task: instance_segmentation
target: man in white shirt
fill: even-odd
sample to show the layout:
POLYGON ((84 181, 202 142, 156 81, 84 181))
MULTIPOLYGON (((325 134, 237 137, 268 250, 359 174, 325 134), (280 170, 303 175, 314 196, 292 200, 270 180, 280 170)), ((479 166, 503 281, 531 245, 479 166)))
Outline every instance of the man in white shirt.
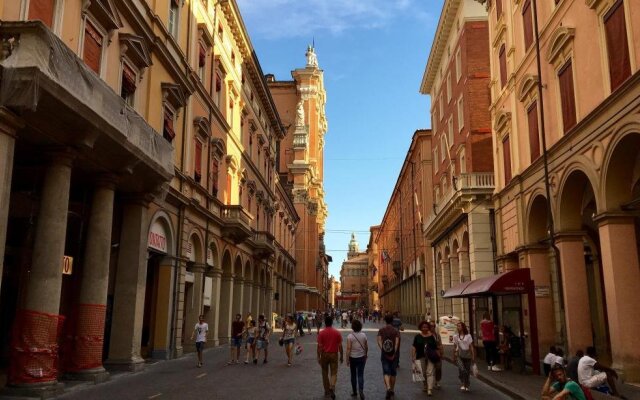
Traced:
POLYGON ((199 322, 195 326, 191 336, 191 340, 193 340, 195 334, 195 344, 197 352, 197 356, 198 360, 197 367, 202 367, 203 363, 203 353, 204 345, 206 342, 206 336, 208 332, 208 324, 204 320, 204 315, 199 315, 199 322))
POLYGON ((608 384, 614 396, 625 399, 618 391, 616 386, 617 374, 614 370, 599 363, 595 360, 596 354, 594 347, 588 347, 586 351, 586 355, 581 358, 578 364, 578 376, 580 384, 589 388, 596 388, 605 384, 608 384))

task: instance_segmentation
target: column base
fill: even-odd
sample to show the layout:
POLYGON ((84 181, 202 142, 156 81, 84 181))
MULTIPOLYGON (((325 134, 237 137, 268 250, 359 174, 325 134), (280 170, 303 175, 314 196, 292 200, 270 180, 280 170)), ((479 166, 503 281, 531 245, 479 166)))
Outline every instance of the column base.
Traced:
POLYGON ((184 348, 181 346, 176 346, 174 353, 175 353, 175 358, 181 357, 184 353, 184 348))
POLYGON ((79 381, 87 381, 92 382, 95 384, 104 383, 110 379, 110 375, 108 371, 106 371, 104 367, 100 367, 96 368, 79 371, 66 373, 64 375, 64 379, 79 381))
POLYGON ((135 372, 142 371, 145 367, 145 360, 138 357, 138 358, 122 360, 107 360, 104 364, 105 368, 110 371, 119 372, 135 372))
POLYGON ((7 386, 0 391, 0 396, 4 398, 19 397, 43 399, 48 399, 57 397, 63 394, 65 385, 57 381, 52 381, 52 382, 28 384, 12 385, 7 386))

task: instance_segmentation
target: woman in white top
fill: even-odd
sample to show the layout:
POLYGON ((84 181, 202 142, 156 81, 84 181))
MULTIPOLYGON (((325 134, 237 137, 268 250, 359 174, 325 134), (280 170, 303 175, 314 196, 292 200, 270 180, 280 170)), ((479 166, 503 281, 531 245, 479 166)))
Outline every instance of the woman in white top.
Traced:
POLYGON ((365 399, 363 390, 364 382, 364 369, 368 354, 368 345, 366 336, 362 331, 362 323, 355 318, 351 324, 353 332, 347 336, 347 348, 346 352, 347 364, 350 368, 351 376, 352 393, 351 396, 355 397, 359 394, 361 400, 365 399))
POLYGON ((245 328, 245 333, 247 337, 246 342, 246 355, 244 363, 248 364, 250 359, 249 356, 251 355, 252 361, 255 357, 255 345, 256 345, 255 341, 257 333, 257 328, 255 320, 251 320, 248 324, 248 328, 245 328))
POLYGON ((293 354, 293 350, 295 339, 298 334, 297 326, 291 315, 288 315, 285 320, 283 330, 283 334, 281 339, 285 348, 286 355, 288 360, 287 365, 290 366, 292 365, 293 354))
POLYGON ((469 392, 471 368, 473 363, 475 363, 475 351, 472 336, 469 334, 468 329, 462 321, 457 324, 457 332, 454 336, 454 354, 453 359, 459 370, 459 377, 461 384, 460 390, 469 392))

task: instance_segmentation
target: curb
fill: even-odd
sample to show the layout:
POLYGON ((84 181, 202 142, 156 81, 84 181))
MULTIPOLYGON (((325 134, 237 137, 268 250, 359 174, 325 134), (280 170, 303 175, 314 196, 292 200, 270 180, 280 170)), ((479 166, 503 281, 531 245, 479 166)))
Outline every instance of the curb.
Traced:
MULTIPOLYGON (((521 395, 516 392, 514 388, 507 386, 493 380, 487 378, 482 374, 480 372, 476 378, 477 379, 490 386, 509 396, 513 399, 518 400, 528 400, 528 398, 521 395)), ((445 356, 444 359, 455 366, 455 364, 451 358, 445 356)))

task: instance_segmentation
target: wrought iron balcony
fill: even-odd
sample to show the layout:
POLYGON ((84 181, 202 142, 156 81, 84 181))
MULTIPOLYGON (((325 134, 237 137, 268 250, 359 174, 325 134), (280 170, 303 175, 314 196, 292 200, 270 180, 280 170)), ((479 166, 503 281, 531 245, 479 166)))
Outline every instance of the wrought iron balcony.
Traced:
POLYGON ((224 224, 222 230, 222 236, 228 238, 237 244, 243 242, 249 238, 252 234, 250 224, 252 217, 241 205, 229 205, 222 208, 222 217, 224 224))
POLYGON ((253 249, 254 255, 258 258, 263 259, 267 259, 275 254, 275 238, 270 232, 262 231, 258 231, 254 233, 253 240, 253 249))

